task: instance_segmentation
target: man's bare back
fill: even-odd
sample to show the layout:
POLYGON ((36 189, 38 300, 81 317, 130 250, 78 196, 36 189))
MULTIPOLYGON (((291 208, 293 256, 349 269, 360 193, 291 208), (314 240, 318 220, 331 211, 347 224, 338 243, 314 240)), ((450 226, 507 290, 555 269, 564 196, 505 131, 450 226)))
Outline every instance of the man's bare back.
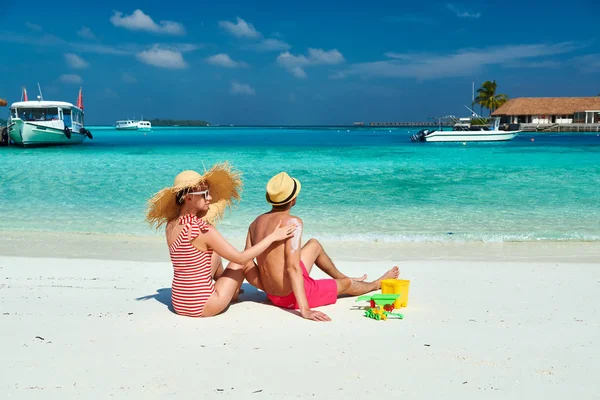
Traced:
MULTIPOLYGON (((257 257, 257 263, 262 284, 266 293, 278 296, 284 296, 290 294, 292 290, 291 282, 285 271, 285 242, 281 241, 272 244, 269 248, 257 257)), ((295 236, 289 240, 297 243, 296 247, 299 252, 301 243, 300 243, 302 223, 301 219, 289 214, 289 211, 271 211, 257 217, 252 223, 249 228, 249 234, 250 246, 266 237, 281 220, 282 226, 293 224, 299 225, 295 236)))

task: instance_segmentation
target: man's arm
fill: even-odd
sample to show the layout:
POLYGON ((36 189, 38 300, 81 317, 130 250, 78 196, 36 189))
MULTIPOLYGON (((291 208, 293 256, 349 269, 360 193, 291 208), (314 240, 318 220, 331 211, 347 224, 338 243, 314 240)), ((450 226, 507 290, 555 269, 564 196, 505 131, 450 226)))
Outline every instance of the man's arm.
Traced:
POLYGON ((298 226, 293 237, 286 240, 284 245, 285 263, 285 272, 289 277, 294 295, 298 304, 301 315, 304 318, 317 321, 326 321, 330 320, 328 316, 322 312, 310 310, 304 287, 304 280, 302 270, 300 263, 301 257, 301 241, 303 225, 301 219, 295 219, 298 226))

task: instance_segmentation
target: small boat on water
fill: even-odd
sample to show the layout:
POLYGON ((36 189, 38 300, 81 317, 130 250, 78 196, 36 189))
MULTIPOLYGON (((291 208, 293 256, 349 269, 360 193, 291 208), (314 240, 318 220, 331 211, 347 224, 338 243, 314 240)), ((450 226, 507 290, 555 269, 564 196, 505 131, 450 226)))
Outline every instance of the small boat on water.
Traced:
POLYGON ((9 118, 7 122, 8 135, 14 144, 25 147, 58 145, 79 144, 86 138, 92 139, 92 133, 84 127, 84 110, 82 90, 80 89, 76 105, 61 101, 44 101, 41 92, 35 101, 28 101, 26 89, 23 87, 22 100, 11 104, 9 118))
POLYGON ((127 119, 129 120, 120 120, 115 122, 115 129, 120 130, 137 130, 138 128, 138 122, 139 121, 127 119))
POLYGON ((424 129, 415 134, 410 136, 411 141, 416 142, 481 142, 504 141, 510 141, 519 134, 520 130, 509 130, 500 130, 500 118, 482 118, 475 115, 471 118, 462 118, 458 119, 452 116, 449 116, 440 118, 440 124, 439 129, 424 129), (451 130, 443 130, 441 122, 444 119, 451 119, 454 123, 451 130))
POLYGON ((149 121, 145 121, 141 120, 143 121, 138 121, 137 126, 138 131, 150 131, 152 126, 150 122, 149 121))
POLYGON ((152 126, 150 121, 140 120, 126 119, 128 120, 120 120, 115 122, 115 129, 120 130, 129 130, 146 131, 150 131, 152 126))

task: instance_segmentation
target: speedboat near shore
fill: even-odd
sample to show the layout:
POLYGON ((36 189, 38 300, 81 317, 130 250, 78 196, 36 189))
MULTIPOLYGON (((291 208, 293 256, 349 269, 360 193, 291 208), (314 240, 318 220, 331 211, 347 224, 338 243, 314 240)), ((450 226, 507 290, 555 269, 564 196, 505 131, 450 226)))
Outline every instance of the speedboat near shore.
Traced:
POLYGON ((465 118, 457 119, 452 116, 443 118, 451 118, 455 123, 452 130, 443 130, 440 123, 440 129, 424 129, 415 134, 410 136, 411 141, 416 142, 480 142, 509 141, 513 139, 517 136, 520 130, 500 130, 500 118, 490 118, 487 124, 481 125, 482 118, 465 118))
POLYGON ((86 138, 92 139, 92 133, 84 127, 84 111, 82 91, 80 90, 76 105, 61 101, 44 101, 41 92, 37 99, 29 102, 25 88, 23 88, 23 101, 13 103, 10 107, 10 114, 7 123, 8 135, 14 144, 25 147, 60 145, 79 144, 86 138))

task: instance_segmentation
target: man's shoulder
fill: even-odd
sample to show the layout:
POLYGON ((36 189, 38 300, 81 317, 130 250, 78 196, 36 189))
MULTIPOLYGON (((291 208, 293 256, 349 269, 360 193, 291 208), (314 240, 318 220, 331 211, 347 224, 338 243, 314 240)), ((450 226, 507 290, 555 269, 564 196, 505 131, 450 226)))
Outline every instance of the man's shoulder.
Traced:
POLYGON ((292 222, 293 221, 297 222, 301 224, 303 224, 303 220, 299 217, 295 215, 291 215, 291 213, 288 218, 288 221, 292 222))

